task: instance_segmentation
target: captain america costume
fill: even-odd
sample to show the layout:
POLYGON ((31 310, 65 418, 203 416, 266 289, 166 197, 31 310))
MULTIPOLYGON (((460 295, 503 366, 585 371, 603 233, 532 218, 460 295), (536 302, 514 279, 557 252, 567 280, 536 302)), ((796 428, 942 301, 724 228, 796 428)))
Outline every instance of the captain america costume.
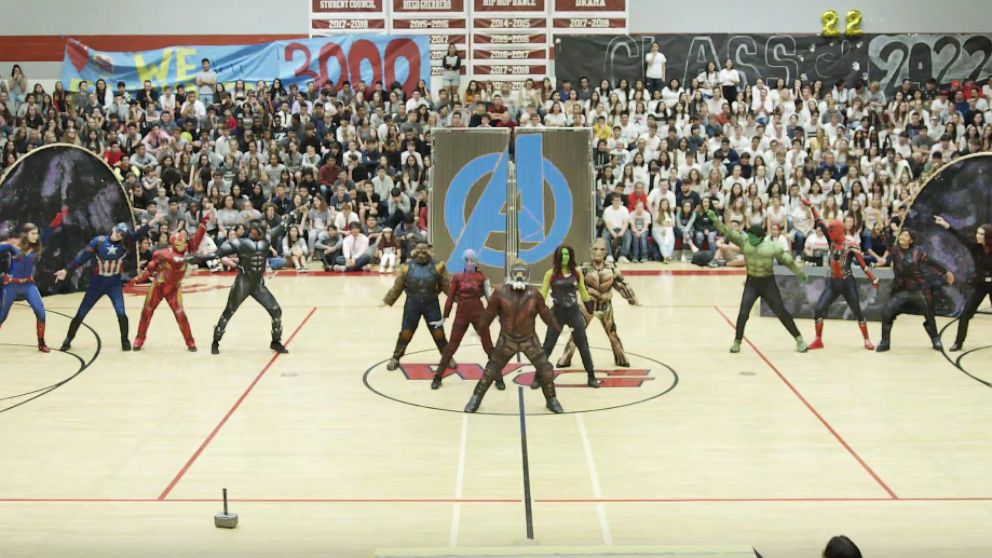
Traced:
POLYGON ((118 223, 114 228, 111 234, 94 237, 76 257, 66 265, 65 270, 70 273, 94 260, 90 281, 78 310, 71 322, 66 337, 61 346, 62 351, 70 350, 72 342, 83 320, 98 300, 104 296, 109 297, 117 315, 120 330, 122 351, 131 351, 131 346, 128 336, 128 319, 125 313, 122 272, 124 260, 137 239, 147 234, 150 225, 145 225, 133 231, 124 223, 118 223), (120 240, 115 241, 111 238, 115 233, 120 236, 120 240))

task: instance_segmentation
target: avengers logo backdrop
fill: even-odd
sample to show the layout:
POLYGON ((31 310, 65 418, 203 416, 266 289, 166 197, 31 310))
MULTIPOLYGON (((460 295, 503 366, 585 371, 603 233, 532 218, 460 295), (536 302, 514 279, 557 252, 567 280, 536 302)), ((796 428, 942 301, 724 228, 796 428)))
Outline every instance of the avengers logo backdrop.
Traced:
MULTIPOLYGON (((89 273, 79 274, 79 284, 55 284, 53 273, 64 266, 95 236, 108 233, 115 223, 122 222, 133 223, 132 210, 118 179, 104 161, 87 150, 68 144, 54 144, 33 150, 15 163, 0 180, 0 240, 16 237, 22 224, 32 222, 40 228, 44 250, 36 271, 36 282, 43 295, 67 289, 84 287, 89 273)), ((126 269, 135 270, 136 263, 133 254, 126 264, 126 269)))

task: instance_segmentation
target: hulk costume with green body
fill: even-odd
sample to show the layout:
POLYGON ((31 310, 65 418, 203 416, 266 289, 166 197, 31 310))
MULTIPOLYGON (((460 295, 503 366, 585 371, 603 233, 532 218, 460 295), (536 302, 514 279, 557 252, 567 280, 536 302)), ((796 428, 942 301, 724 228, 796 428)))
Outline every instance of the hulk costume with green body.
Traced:
POLYGON ((794 322, 793 318, 785 308, 775 280, 773 266, 776 261, 790 269, 802 282, 806 282, 808 278, 789 253, 778 244, 766 238, 764 228, 759 226, 751 227, 746 234, 729 229, 712 210, 706 213, 719 232, 728 240, 741 248, 745 261, 747 272, 747 277, 736 324, 736 334, 730 352, 739 353, 744 330, 752 308, 759 298, 763 299, 794 339, 798 352, 806 352, 807 346, 794 322))

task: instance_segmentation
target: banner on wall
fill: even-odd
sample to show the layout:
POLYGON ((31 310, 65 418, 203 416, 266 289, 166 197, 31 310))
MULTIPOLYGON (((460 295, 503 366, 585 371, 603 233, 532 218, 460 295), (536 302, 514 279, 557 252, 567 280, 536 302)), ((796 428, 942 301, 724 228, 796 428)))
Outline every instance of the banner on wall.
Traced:
POLYGON ((286 85, 315 81, 338 86, 344 81, 382 82, 387 85, 399 81, 405 90, 412 90, 419 79, 430 80, 429 38, 425 36, 348 35, 343 36, 281 41, 250 45, 212 46, 175 46, 140 52, 97 51, 74 39, 67 40, 61 79, 74 91, 81 79, 92 83, 101 78, 110 83, 125 82, 129 90, 140 89, 145 80, 151 81, 154 87, 194 83, 203 58, 209 59, 220 83, 230 83, 240 79, 250 83, 260 80, 269 82, 278 77, 286 85))
POLYGON ((753 84, 758 77, 768 81, 783 78, 790 84, 797 79, 808 82, 823 80, 828 86, 842 77, 849 86, 857 81, 878 81, 883 91, 892 92, 905 78, 918 85, 931 78, 943 84, 956 80, 983 80, 992 76, 992 39, 987 35, 961 34, 905 34, 897 35, 867 34, 861 37, 830 39, 814 35, 716 34, 694 35, 571 35, 556 37, 555 72, 558 80, 587 76, 594 81, 608 79, 615 83, 620 79, 639 80, 644 78, 644 59, 653 41, 658 41, 668 61, 666 79, 677 78, 684 84, 697 77, 709 62, 715 62, 719 68, 728 57, 743 75, 745 84, 753 84))
POLYGON ((311 36, 324 36, 342 34, 365 33, 385 33, 387 28, 387 19, 384 0, 311 0, 310 13, 310 26, 311 36))
POLYGON ((442 60, 447 51, 449 44, 455 45, 463 60, 459 74, 467 74, 468 66, 466 62, 468 45, 468 0, 393 0, 392 8, 391 29, 395 32, 411 35, 427 35, 430 41, 431 67, 432 75, 437 76, 443 75, 442 60))

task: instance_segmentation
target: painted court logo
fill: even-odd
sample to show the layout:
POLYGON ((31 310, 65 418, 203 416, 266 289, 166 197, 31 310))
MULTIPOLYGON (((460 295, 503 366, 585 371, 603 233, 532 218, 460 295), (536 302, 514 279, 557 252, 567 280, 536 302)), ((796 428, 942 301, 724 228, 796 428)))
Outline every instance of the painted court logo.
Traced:
MULTIPOLYGON (((430 390, 430 384, 436 369, 437 351, 432 349, 409 354, 403 360, 398 370, 387 372, 384 361, 374 365, 365 372, 364 384, 376 394, 400 403, 436 410, 461 412, 477 382, 483 377, 486 358, 479 346, 463 347, 456 356, 458 368, 446 371, 442 389, 430 390)), ((613 409, 647 402, 671 391, 679 381, 675 371, 665 364, 650 358, 628 353, 632 365, 628 368, 616 367, 612 365, 597 367, 596 373, 602 384, 600 389, 587 388, 585 371, 579 366, 562 368, 554 367, 555 383, 558 395, 567 412, 583 412, 613 409)), ((516 392, 518 386, 526 388, 527 413, 539 414, 543 412, 544 400, 539 390, 530 391, 529 386, 535 376, 535 370, 525 358, 521 363, 512 362, 503 368, 503 377, 507 387, 506 392, 500 392, 492 385, 479 414, 518 415, 516 392)), ((592 348, 595 360, 602 363, 612 363, 612 353, 607 349, 592 348)))

